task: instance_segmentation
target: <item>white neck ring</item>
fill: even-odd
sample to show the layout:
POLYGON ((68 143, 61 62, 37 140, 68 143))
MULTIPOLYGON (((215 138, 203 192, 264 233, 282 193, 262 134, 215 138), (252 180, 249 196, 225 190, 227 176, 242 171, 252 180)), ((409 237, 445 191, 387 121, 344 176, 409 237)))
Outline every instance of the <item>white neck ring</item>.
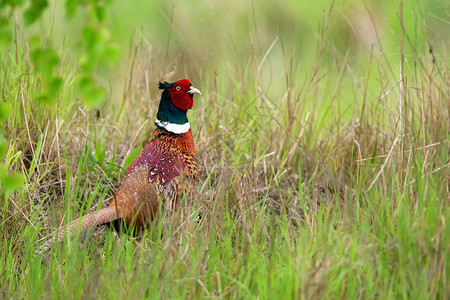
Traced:
POLYGON ((190 124, 191 123, 187 122, 183 124, 170 123, 169 121, 160 121, 158 118, 155 122, 155 124, 162 128, 163 128, 168 131, 177 134, 179 134, 188 132, 190 128, 190 124))

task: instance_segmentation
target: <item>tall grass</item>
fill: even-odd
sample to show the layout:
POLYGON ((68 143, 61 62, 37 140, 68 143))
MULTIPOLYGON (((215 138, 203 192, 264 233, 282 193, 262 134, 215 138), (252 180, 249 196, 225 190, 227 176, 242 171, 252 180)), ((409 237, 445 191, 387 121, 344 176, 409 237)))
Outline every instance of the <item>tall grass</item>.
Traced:
MULTIPOLYGON (((2 55, 0 84, 2 99, 14 108, 1 130, 10 141, 6 162, 11 170, 22 171, 27 178, 23 190, 2 199, 0 211, 0 297, 11 298, 256 298, 314 298, 335 299, 376 298, 447 299, 449 260, 449 136, 448 39, 445 35, 446 22, 436 3, 366 3, 365 8, 354 3, 319 1, 313 6, 290 0, 283 4, 268 2, 213 2, 194 1, 189 4, 115 4, 110 24, 115 41, 122 41, 123 60, 114 74, 97 73, 98 80, 110 91, 106 103, 98 109, 86 109, 74 91, 74 80, 80 75, 73 65, 77 52, 68 33, 76 32, 76 19, 65 28, 55 26, 47 39, 61 48, 62 59, 58 71, 65 80, 64 89, 55 104, 49 107, 32 100, 42 84, 29 63, 29 45, 22 44, 20 37, 40 28, 25 29, 16 23, 18 39, 2 55), (186 77, 202 91, 188 116, 193 128, 200 171, 195 202, 182 204, 174 213, 162 211, 144 234, 136 239, 104 226, 54 245, 47 255, 35 255, 43 237, 62 224, 106 205, 123 178, 126 168, 151 136, 160 93, 156 83, 160 80, 174 81, 186 77)), ((62 23, 64 18, 57 3, 47 11, 49 19, 62 23)), ((44 20, 39 27, 47 28, 44 20)))

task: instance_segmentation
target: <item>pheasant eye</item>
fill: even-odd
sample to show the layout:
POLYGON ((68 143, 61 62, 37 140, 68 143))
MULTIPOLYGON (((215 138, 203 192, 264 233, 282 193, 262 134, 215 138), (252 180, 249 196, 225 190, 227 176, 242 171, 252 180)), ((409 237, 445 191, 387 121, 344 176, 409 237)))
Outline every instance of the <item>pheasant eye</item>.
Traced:
POLYGON ((178 91, 182 89, 181 88, 180 86, 176 86, 176 90, 178 91))

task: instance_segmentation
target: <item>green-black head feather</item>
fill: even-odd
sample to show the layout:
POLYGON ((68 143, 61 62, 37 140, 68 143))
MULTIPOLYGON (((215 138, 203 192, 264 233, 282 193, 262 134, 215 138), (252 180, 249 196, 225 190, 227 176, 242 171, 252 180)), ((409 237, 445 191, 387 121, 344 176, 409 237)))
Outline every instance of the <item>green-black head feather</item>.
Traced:
POLYGON ((172 87, 176 82, 172 83, 171 83, 164 81, 165 82, 160 83, 162 82, 159 82, 159 89, 163 89, 161 90, 167 89, 172 87))
POLYGON ((180 124, 184 124, 188 122, 186 114, 186 110, 182 110, 176 107, 173 103, 171 99, 171 92, 167 89, 172 87, 176 82, 172 83, 165 82, 161 83, 160 81, 159 85, 159 89, 165 89, 162 93, 161 99, 157 115, 158 120, 165 122, 167 121, 171 123, 180 124))

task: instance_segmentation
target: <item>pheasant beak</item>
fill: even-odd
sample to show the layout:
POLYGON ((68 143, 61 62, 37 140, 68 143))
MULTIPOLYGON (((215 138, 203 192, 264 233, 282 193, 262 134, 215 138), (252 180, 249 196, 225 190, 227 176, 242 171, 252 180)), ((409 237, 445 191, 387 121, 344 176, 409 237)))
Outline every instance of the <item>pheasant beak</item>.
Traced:
POLYGON ((202 94, 198 89, 191 86, 190 85, 190 90, 187 91, 187 93, 192 94, 198 94, 202 95, 202 94))

